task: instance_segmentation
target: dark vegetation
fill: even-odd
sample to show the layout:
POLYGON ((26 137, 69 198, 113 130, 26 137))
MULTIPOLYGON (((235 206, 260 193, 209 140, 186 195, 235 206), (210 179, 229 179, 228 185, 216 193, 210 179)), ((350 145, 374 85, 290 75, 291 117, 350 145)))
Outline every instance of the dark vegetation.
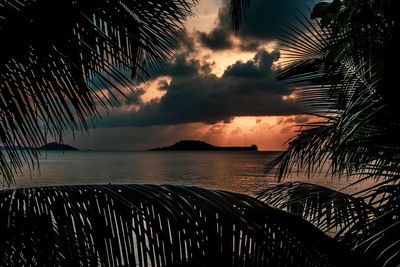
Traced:
POLYGON ((34 258, 36 266, 78 266, 82 265, 89 266, 347 266, 355 266, 359 261, 356 256, 322 233, 317 229, 299 217, 270 207, 252 197, 227 192, 206 190, 201 188, 146 185, 94 185, 82 186, 46 187, 0 191, 0 227, 2 234, 0 241, 0 264, 4 266, 16 266, 31 265, 34 258))
POLYGON ((76 148, 66 144, 56 143, 57 142, 52 142, 44 145, 39 148, 41 150, 53 150, 70 151, 78 151, 80 150, 76 148))
MULTIPOLYGON (((400 264, 399 178, 400 173, 399 138, 400 129, 396 67, 399 57, 399 0, 336 0, 316 4, 310 19, 302 14, 282 37, 281 46, 287 60, 277 77, 297 89, 296 95, 321 120, 304 126, 297 137, 291 140, 288 150, 266 168, 276 171, 279 179, 296 169, 305 169, 312 175, 328 163, 333 174, 350 177, 355 183, 369 179, 375 183, 352 195, 305 183, 282 184, 259 193, 261 200, 280 209, 275 209, 250 197, 236 194, 192 188, 147 186, 76 186, 4 190, 0 192, 0 263, 7 266, 34 265, 80 265, 121 266, 136 262, 142 266, 196 266, 365 266, 364 260, 375 266, 396 266, 400 264), (323 233, 337 231, 332 239, 323 233), (297 215, 285 213, 281 208, 297 215)), ((191 12, 192 2, 180 0, 148 1, 114 1, 93 0, 29 1, 2 1, 0 7, 0 137, 5 149, 0 151, 0 170, 6 184, 13 185, 13 173, 24 164, 36 164, 38 151, 18 147, 38 147, 50 137, 58 140, 66 131, 86 131, 88 120, 98 116, 98 107, 108 108, 108 100, 94 85, 99 84, 108 89, 111 96, 119 93, 119 85, 135 89, 135 81, 145 80, 177 45, 177 40, 182 33, 184 20, 191 12)), ((233 29, 238 28, 249 0, 231 0, 233 29)))
POLYGON ((99 117, 99 109, 108 109, 112 101, 118 101, 116 95, 125 93, 120 88, 130 88, 134 90, 137 83, 145 80, 160 67, 161 63, 169 59, 173 50, 178 47, 178 39, 183 33, 183 23, 193 7, 193 1, 176 0, 156 1, 137 1, 125 0, 117 2, 101 0, 78 0, 46 1, 48 0, 6 1, 0 3, 0 94, 0 138, 5 150, 0 151, 0 170, 6 184, 13 184, 13 173, 19 170, 23 164, 37 164, 38 150, 20 150, 15 147, 27 147, 36 148, 46 144, 48 140, 61 140, 64 134, 86 131, 90 122, 99 117))
POLYGON ((258 149, 256 145, 252 145, 248 147, 218 147, 202 141, 192 140, 183 140, 178 142, 177 142, 173 145, 165 147, 155 148, 149 150, 152 151, 257 151, 258 149))
MULTIPOLYGON (((54 142, 50 142, 52 143, 48 143, 37 148, 28 147, 16 146, 12 147, 12 149, 19 150, 61 150, 66 151, 70 150, 72 151, 76 151, 80 150, 70 145, 54 142)), ((11 148, 10 147, 6 147, 0 146, 0 150, 4 150, 6 151, 11 148)))
POLYGON ((298 100, 305 104, 314 115, 319 117, 319 121, 304 125, 298 136, 290 141, 288 150, 267 166, 267 170, 276 170, 278 179, 285 178, 291 171, 304 170, 311 175, 319 173, 324 166, 329 166, 331 174, 342 179, 350 179, 354 183, 347 190, 351 195, 325 188, 302 183, 284 184, 267 190, 260 195, 265 202, 298 214, 316 225, 323 231, 338 230, 334 238, 340 243, 347 245, 364 257, 380 266, 400 266, 400 256, 399 178, 400 172, 400 111, 397 101, 399 94, 395 64, 400 60, 398 45, 400 38, 400 29, 398 12, 400 5, 399 1, 387 0, 362 1, 358 0, 335 0, 330 3, 324 1, 315 5, 310 18, 300 15, 296 25, 291 25, 280 42, 287 56, 283 68, 278 74, 278 78, 297 88, 296 95, 298 100), (362 189, 355 190, 360 182, 365 182, 362 189))

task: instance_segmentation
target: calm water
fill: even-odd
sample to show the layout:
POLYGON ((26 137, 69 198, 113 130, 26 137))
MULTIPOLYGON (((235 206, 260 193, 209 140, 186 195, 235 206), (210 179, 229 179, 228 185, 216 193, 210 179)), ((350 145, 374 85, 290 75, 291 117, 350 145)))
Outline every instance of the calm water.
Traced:
MULTIPOLYGON (((274 181, 273 176, 264 174, 264 164, 277 156, 278 152, 163 152, 81 152, 69 151, 64 152, 54 151, 45 153, 40 160, 40 170, 35 169, 30 176, 28 170, 24 171, 25 175, 16 177, 16 187, 51 185, 84 184, 124 183, 157 184, 194 185, 212 189, 220 189, 238 192, 252 195, 274 181)), ((305 180, 339 188, 347 181, 328 178, 323 176, 315 177, 310 180, 305 176, 291 178, 294 180, 305 180)))

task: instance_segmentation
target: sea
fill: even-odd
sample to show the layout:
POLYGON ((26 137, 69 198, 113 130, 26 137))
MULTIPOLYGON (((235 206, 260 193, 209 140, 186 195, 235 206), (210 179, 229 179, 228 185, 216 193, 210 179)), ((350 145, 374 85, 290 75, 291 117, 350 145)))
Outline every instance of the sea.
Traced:
MULTIPOLYGON (((39 161, 39 167, 30 170, 26 166, 22 169, 22 173, 16 174, 14 188, 57 185, 96 184, 146 184, 195 186, 219 190, 231 191, 254 196, 257 192, 280 181, 276 180, 275 173, 265 173, 265 165, 280 154, 280 152, 266 151, 184 151, 143 151, 139 152, 115 151, 48 151, 41 154, 39 161)), ((310 176, 305 173, 295 171, 281 182, 294 181, 304 181, 318 184, 338 189, 345 187, 352 182, 345 178, 332 177, 324 171, 310 176)), ((3 184, 3 188, 7 188, 7 185, 3 184)))

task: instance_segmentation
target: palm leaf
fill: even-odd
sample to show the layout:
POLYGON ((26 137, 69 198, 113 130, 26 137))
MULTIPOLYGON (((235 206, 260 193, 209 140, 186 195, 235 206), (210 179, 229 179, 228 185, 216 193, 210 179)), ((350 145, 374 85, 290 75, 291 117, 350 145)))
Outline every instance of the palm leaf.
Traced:
POLYGON ((177 41, 183 32, 183 22, 191 12, 194 1, 173 0, 151 2, 147 1, 99 1, 85 0, 71 1, 67 0, 57 1, 37 0, 19 1, 1 1, 0 8, 0 35, 2 39, 0 46, 0 139, 6 150, 0 152, 0 171, 8 184, 12 183, 13 172, 25 162, 32 166, 36 161, 38 152, 31 149, 19 151, 18 147, 37 148, 46 142, 47 137, 58 139, 66 132, 87 129, 87 122, 99 115, 98 106, 105 108, 109 105, 109 98, 135 88, 135 81, 143 81, 172 55, 172 50, 177 47, 177 41), (99 88, 108 90, 108 96, 99 88))
POLYGON ((342 246, 299 217, 270 207, 248 196, 220 191, 211 191, 194 187, 159 186, 149 185, 92 185, 90 186, 65 186, 4 190, 0 192, 0 227, 3 233, 0 239, 0 260, 2 265, 10 266, 30 265, 34 264, 42 266, 53 265, 75 266, 82 265, 111 266, 339 266, 360 264, 360 260, 342 246))
POLYGON ((241 22, 245 13, 246 9, 250 6, 251 2, 251 0, 230 0, 231 23, 233 31, 236 32, 239 30, 241 22))
POLYGON ((272 162, 267 167, 267 171, 280 165, 279 175, 284 175, 290 172, 291 168, 297 167, 308 170, 310 174, 317 173, 326 162, 331 162, 330 170, 337 174, 365 176, 388 179, 400 172, 400 160, 397 152, 399 147, 396 137, 400 130, 400 124, 397 120, 393 109, 381 95, 380 91, 382 62, 378 59, 382 49, 378 48, 375 54, 371 51, 370 42, 376 42, 373 47, 378 46, 385 41, 381 39, 371 40, 373 33, 369 31, 361 34, 355 32, 354 28, 349 28, 338 34, 329 27, 323 27, 319 22, 312 22, 303 16, 299 18, 299 25, 292 25, 291 31, 281 43, 287 53, 285 67, 278 75, 278 78, 297 88, 296 95, 298 100, 303 103, 309 108, 309 112, 320 117, 320 121, 303 126, 303 131, 289 143, 289 149, 279 159, 272 162), (386 118, 394 118, 389 124, 386 118), (363 51, 362 43, 367 46, 363 51))
POLYGON ((365 210, 365 204, 374 216, 367 216, 362 220, 348 221, 349 216, 337 217, 338 221, 329 225, 339 225, 342 221, 346 227, 338 238, 360 253, 383 266, 397 266, 400 260, 398 231, 399 219, 397 208, 398 191, 392 189, 397 187, 400 170, 399 142, 400 124, 398 113, 398 104, 393 101, 397 95, 387 81, 393 79, 392 70, 386 66, 393 66, 389 53, 397 55, 392 45, 398 40, 398 19, 394 18, 380 5, 380 1, 361 1, 347 0, 320 4, 313 14, 317 20, 312 21, 300 15, 298 24, 291 26, 283 38, 281 44, 286 54, 283 68, 278 74, 278 78, 297 88, 296 93, 297 99, 308 107, 310 112, 321 120, 304 125, 297 136, 290 141, 288 150, 266 166, 267 171, 277 170, 278 178, 282 179, 294 170, 305 170, 310 175, 319 174, 328 165, 328 171, 334 175, 356 177, 354 184, 369 179, 376 179, 368 187, 352 196, 336 194, 325 196, 319 204, 320 193, 307 198, 306 193, 291 185, 287 188, 283 186, 270 192, 281 207, 291 208, 293 194, 301 192, 302 197, 293 202, 297 212, 328 229, 326 216, 336 209, 335 205, 338 199, 348 199, 348 207, 357 219, 363 218, 358 215, 365 210), (362 206, 351 206, 362 200, 362 206), (335 11, 329 10, 337 5, 335 11))
POLYGON ((341 243, 351 246, 356 251, 365 257, 376 261, 379 266, 398 266, 400 259, 399 251, 400 247, 399 241, 400 239, 399 233, 400 229, 399 216, 399 207, 400 203, 399 192, 399 185, 395 184, 388 185, 386 184, 378 186, 374 190, 366 191, 363 197, 368 201, 369 205, 372 205, 376 207, 376 217, 363 225, 355 225, 341 238, 341 243))
POLYGON ((376 211, 374 207, 365 202, 363 198, 358 198, 332 189, 317 185, 303 182, 287 182, 273 186, 261 191, 257 194, 257 198, 263 202, 268 204, 274 207, 294 213, 302 217, 306 220, 312 223, 324 232, 336 234, 336 238, 340 238, 346 231, 356 225, 364 225, 375 218, 376 211))
POLYGON ((264 201, 298 213, 325 229, 344 223, 346 231, 341 231, 340 239, 357 251, 383 266, 398 266, 400 261, 398 199, 398 179, 400 172, 399 140, 400 128, 398 100, 398 91, 393 89, 392 84, 396 83, 395 63, 399 58, 398 48, 399 40, 399 20, 394 11, 395 1, 380 1, 339 0, 317 4, 312 13, 312 21, 303 15, 299 16, 297 24, 290 26, 281 39, 283 69, 277 74, 279 79, 296 88, 296 98, 307 106, 310 113, 320 118, 320 121, 303 125, 298 135, 289 142, 289 148, 276 159, 267 164, 266 171, 277 170, 278 181, 297 170, 305 170, 310 175, 319 174, 329 164, 328 170, 334 175, 343 176, 352 176, 358 178, 353 184, 373 178, 378 181, 357 194, 350 196, 324 188, 302 184, 283 184, 268 190, 260 195, 264 201))

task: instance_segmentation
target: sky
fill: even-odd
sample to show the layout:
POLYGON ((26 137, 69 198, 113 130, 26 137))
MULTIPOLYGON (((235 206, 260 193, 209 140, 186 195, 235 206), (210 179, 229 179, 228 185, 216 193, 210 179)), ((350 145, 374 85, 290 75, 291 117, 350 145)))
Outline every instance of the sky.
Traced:
POLYGON ((186 26, 186 33, 181 37, 180 47, 175 53, 170 63, 145 83, 138 85, 136 89, 127 93, 127 99, 121 96, 110 111, 95 122, 95 129, 91 129, 88 134, 68 135, 64 141, 81 149, 104 150, 140 150, 169 145, 184 139, 202 140, 218 146, 248 146, 255 143, 261 150, 285 150, 287 141, 295 135, 299 125, 310 120, 310 116, 304 115, 306 109, 296 102, 293 90, 275 79, 274 72, 280 67, 282 56, 277 40, 290 23, 296 23, 295 15, 300 11, 306 12, 308 1, 281 0, 277 1, 253 0, 237 34, 233 35, 229 20, 229 9, 224 0, 200 0, 186 26))

